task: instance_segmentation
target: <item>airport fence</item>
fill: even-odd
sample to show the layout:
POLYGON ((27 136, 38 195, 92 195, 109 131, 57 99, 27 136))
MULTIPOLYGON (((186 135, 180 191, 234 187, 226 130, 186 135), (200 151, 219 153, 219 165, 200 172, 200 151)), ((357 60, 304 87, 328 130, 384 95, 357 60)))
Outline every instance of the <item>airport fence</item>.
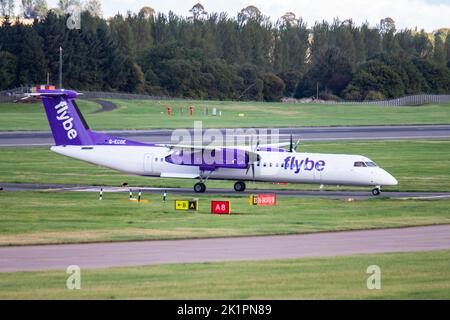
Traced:
MULTIPOLYGON (((314 101, 310 99, 303 99, 299 100, 287 98, 282 101, 286 102, 309 103, 314 103, 340 105, 368 105, 391 106, 415 106, 429 104, 433 104, 450 103, 450 94, 437 95, 429 94, 423 94, 419 95, 415 95, 407 96, 395 99, 378 101, 323 101, 325 100, 314 101)), ((156 96, 141 94, 136 94, 112 92, 83 92, 83 95, 79 98, 88 100, 103 99, 136 100, 178 100, 179 98, 163 96, 156 96)), ((30 87, 24 87, 26 86, 4 91, 0 91, 0 103, 17 101, 22 98, 25 94, 30 92, 30 87)))
POLYGON ((106 99, 129 100, 175 100, 180 98, 176 98, 164 96, 156 96, 141 94, 120 93, 114 92, 83 92, 83 95, 78 98, 83 99, 93 100, 98 99, 106 99))
POLYGON ((30 92, 30 87, 28 87, 22 86, 24 87, 20 87, 13 89, 2 91, 0 91, 0 103, 14 102, 24 97, 25 94, 30 92))
POLYGON ((321 101, 321 103, 328 104, 342 104, 349 105, 347 104, 356 105, 368 105, 391 106, 416 106, 430 104, 435 104, 450 103, 450 95, 439 95, 424 94, 420 95, 415 95, 407 96, 395 99, 378 101, 321 101))

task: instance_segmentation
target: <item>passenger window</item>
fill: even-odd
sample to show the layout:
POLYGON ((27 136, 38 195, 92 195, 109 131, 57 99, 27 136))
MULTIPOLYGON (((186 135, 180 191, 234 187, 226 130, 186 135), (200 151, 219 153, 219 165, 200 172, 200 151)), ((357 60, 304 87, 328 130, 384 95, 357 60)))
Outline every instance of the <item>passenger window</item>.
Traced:
POLYGON ((281 166, 281 168, 284 168, 284 163, 282 163, 281 166))
POLYGON ((373 162, 366 162, 365 165, 366 163, 367 167, 377 167, 377 165, 373 162))
POLYGON ((274 166, 272 165, 274 164, 270 163, 270 167, 274 166))
POLYGON ((366 167, 366 164, 363 162, 355 162, 354 165, 354 167, 366 167))
POLYGON ((268 165, 265 163, 264 162, 263 167, 266 167, 268 165))
POLYGON ((155 162, 158 162, 158 158, 155 158, 155 162))

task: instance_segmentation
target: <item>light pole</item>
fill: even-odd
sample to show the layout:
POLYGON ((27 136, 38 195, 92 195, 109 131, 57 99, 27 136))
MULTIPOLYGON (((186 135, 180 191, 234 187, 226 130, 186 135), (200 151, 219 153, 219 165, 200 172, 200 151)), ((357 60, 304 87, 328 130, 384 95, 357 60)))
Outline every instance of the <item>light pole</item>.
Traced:
POLYGON ((60 53, 59 58, 59 89, 62 89, 62 71, 63 67, 62 56, 63 50, 61 46, 59 49, 60 53))
POLYGON ((316 85, 316 100, 320 99, 319 98, 319 82, 317 82, 316 85))

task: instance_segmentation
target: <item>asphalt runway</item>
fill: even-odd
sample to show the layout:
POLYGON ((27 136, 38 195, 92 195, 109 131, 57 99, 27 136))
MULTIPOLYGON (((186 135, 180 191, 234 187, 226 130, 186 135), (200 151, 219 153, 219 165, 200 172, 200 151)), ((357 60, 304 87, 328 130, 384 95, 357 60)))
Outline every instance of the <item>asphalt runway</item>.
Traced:
POLYGON ((220 262, 225 261, 242 261, 323 257, 398 252, 409 252, 439 250, 450 250, 450 225, 433 226, 395 229, 387 229, 295 235, 183 240, 153 241, 59 245, 12 247, 0 247, 0 272, 36 271, 43 270, 58 270, 65 271, 68 266, 76 265, 83 269, 91 269, 117 267, 166 264, 220 262))
POLYGON ((98 110, 93 113, 98 113, 109 112, 114 110, 118 108, 119 107, 115 104, 109 101, 98 99, 94 99, 96 100, 90 100, 100 105, 101 107, 102 108, 98 110))
MULTIPOLYGON (((409 139, 429 139, 450 138, 450 125, 415 125, 411 126, 364 126, 342 127, 316 127, 288 128, 274 129, 279 131, 279 138, 280 142, 284 142, 288 141, 291 134, 295 140, 299 139, 303 141, 328 141, 351 140, 386 140, 409 139)), ((0 147, 18 147, 41 146, 50 146, 54 144, 51 132, 0 132, 0 147)), ((172 130, 166 129, 164 130, 143 130, 103 131, 109 134, 133 140, 149 143, 171 143, 172 130)))
MULTIPOLYGON (((133 186, 129 187, 103 186, 89 186, 53 184, 28 184, 0 183, 0 187, 4 192, 25 191, 44 191, 67 192, 86 192, 99 193, 101 187, 104 193, 125 193, 127 198, 130 187, 135 193, 140 190, 145 194, 163 194, 165 190, 170 198, 171 195, 189 195, 193 196, 197 195, 192 188, 163 188, 143 187, 133 186)), ((365 191, 336 191, 286 190, 264 189, 252 190, 250 182, 247 191, 240 193, 236 193, 233 189, 212 188, 208 188, 205 195, 220 195, 224 196, 231 195, 246 195, 262 193, 274 193, 278 196, 287 197, 316 198, 345 199, 363 200, 376 197, 372 195, 369 188, 365 191)), ((450 198, 450 193, 442 192, 382 192, 381 197, 385 197, 393 199, 441 199, 450 198)))

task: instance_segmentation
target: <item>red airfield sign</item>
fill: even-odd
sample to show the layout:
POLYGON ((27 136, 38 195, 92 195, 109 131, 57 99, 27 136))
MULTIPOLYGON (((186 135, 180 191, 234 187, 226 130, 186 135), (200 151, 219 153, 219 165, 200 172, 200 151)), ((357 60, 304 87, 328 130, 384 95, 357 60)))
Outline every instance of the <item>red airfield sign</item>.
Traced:
POLYGON ((231 210, 230 201, 212 201, 211 204, 211 210, 212 214, 230 214, 231 212, 231 210))

